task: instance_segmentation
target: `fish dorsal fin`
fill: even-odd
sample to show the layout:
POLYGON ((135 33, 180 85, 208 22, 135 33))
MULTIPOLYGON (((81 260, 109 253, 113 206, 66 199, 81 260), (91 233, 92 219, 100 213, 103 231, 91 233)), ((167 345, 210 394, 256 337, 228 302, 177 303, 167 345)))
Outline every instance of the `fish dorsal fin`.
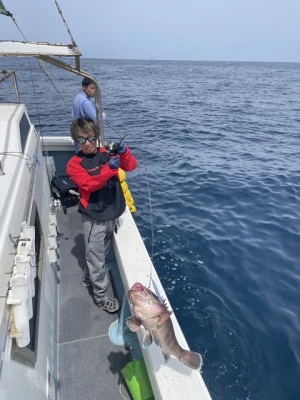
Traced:
POLYGON ((158 328, 162 326, 170 317, 170 316, 172 313, 172 311, 166 311, 160 315, 157 325, 158 328))

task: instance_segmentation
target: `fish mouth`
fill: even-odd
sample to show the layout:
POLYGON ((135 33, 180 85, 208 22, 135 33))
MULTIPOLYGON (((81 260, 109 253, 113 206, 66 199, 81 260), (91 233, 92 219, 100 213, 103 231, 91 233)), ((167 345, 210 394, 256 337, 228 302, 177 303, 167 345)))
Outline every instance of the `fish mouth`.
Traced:
POLYGON ((141 283, 137 282, 131 287, 131 288, 128 292, 127 296, 132 304, 134 302, 134 298, 140 294, 144 294, 145 290, 144 286, 141 283))
POLYGON ((130 291, 137 291, 142 292, 144 290, 144 286, 141 283, 137 282, 131 287, 130 291))

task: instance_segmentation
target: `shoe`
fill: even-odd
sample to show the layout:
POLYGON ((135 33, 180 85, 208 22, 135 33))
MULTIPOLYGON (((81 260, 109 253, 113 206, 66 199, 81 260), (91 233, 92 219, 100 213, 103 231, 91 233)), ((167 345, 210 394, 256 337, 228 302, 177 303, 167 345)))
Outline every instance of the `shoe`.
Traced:
POLYGON ((87 278, 83 278, 81 284, 83 287, 88 287, 92 285, 91 281, 89 281, 91 280, 87 278))
POLYGON ((106 297, 102 302, 98 304, 98 308, 106 311, 110 313, 113 313, 119 310, 120 304, 119 306, 119 302, 117 298, 112 298, 106 297))

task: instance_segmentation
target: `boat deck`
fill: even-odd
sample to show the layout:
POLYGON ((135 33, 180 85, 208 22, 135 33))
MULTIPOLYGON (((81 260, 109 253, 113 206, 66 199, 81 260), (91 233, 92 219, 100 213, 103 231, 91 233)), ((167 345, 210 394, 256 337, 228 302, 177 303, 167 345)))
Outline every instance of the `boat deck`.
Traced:
MULTIPOLYGON (((67 208, 67 215, 60 211, 57 216, 60 236, 59 261, 60 270, 59 275, 60 281, 59 285, 58 346, 58 400, 93 400, 98 399, 113 400, 124 398, 131 399, 122 378, 121 370, 130 359, 124 347, 113 344, 108 335, 109 325, 118 318, 118 314, 111 315, 97 308, 93 301, 91 288, 81 287, 82 272, 85 264, 84 257, 84 246, 81 219, 76 207, 67 208)), ((107 268, 113 267, 115 261, 111 255, 108 259, 107 268)))

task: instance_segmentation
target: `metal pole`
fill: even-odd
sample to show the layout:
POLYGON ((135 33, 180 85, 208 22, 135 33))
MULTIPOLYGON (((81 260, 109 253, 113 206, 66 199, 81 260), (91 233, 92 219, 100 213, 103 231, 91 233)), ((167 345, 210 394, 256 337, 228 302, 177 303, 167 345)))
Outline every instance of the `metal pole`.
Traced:
POLYGON ((99 127, 100 131, 100 144, 104 146, 104 127, 102 113, 101 90, 98 84, 96 79, 85 71, 79 70, 66 63, 52 57, 43 55, 40 55, 35 57, 49 63, 55 65, 55 66, 73 73, 81 76, 82 77, 86 77, 90 79, 94 82, 95 86, 95 96, 96 118, 96 123, 99 127))

